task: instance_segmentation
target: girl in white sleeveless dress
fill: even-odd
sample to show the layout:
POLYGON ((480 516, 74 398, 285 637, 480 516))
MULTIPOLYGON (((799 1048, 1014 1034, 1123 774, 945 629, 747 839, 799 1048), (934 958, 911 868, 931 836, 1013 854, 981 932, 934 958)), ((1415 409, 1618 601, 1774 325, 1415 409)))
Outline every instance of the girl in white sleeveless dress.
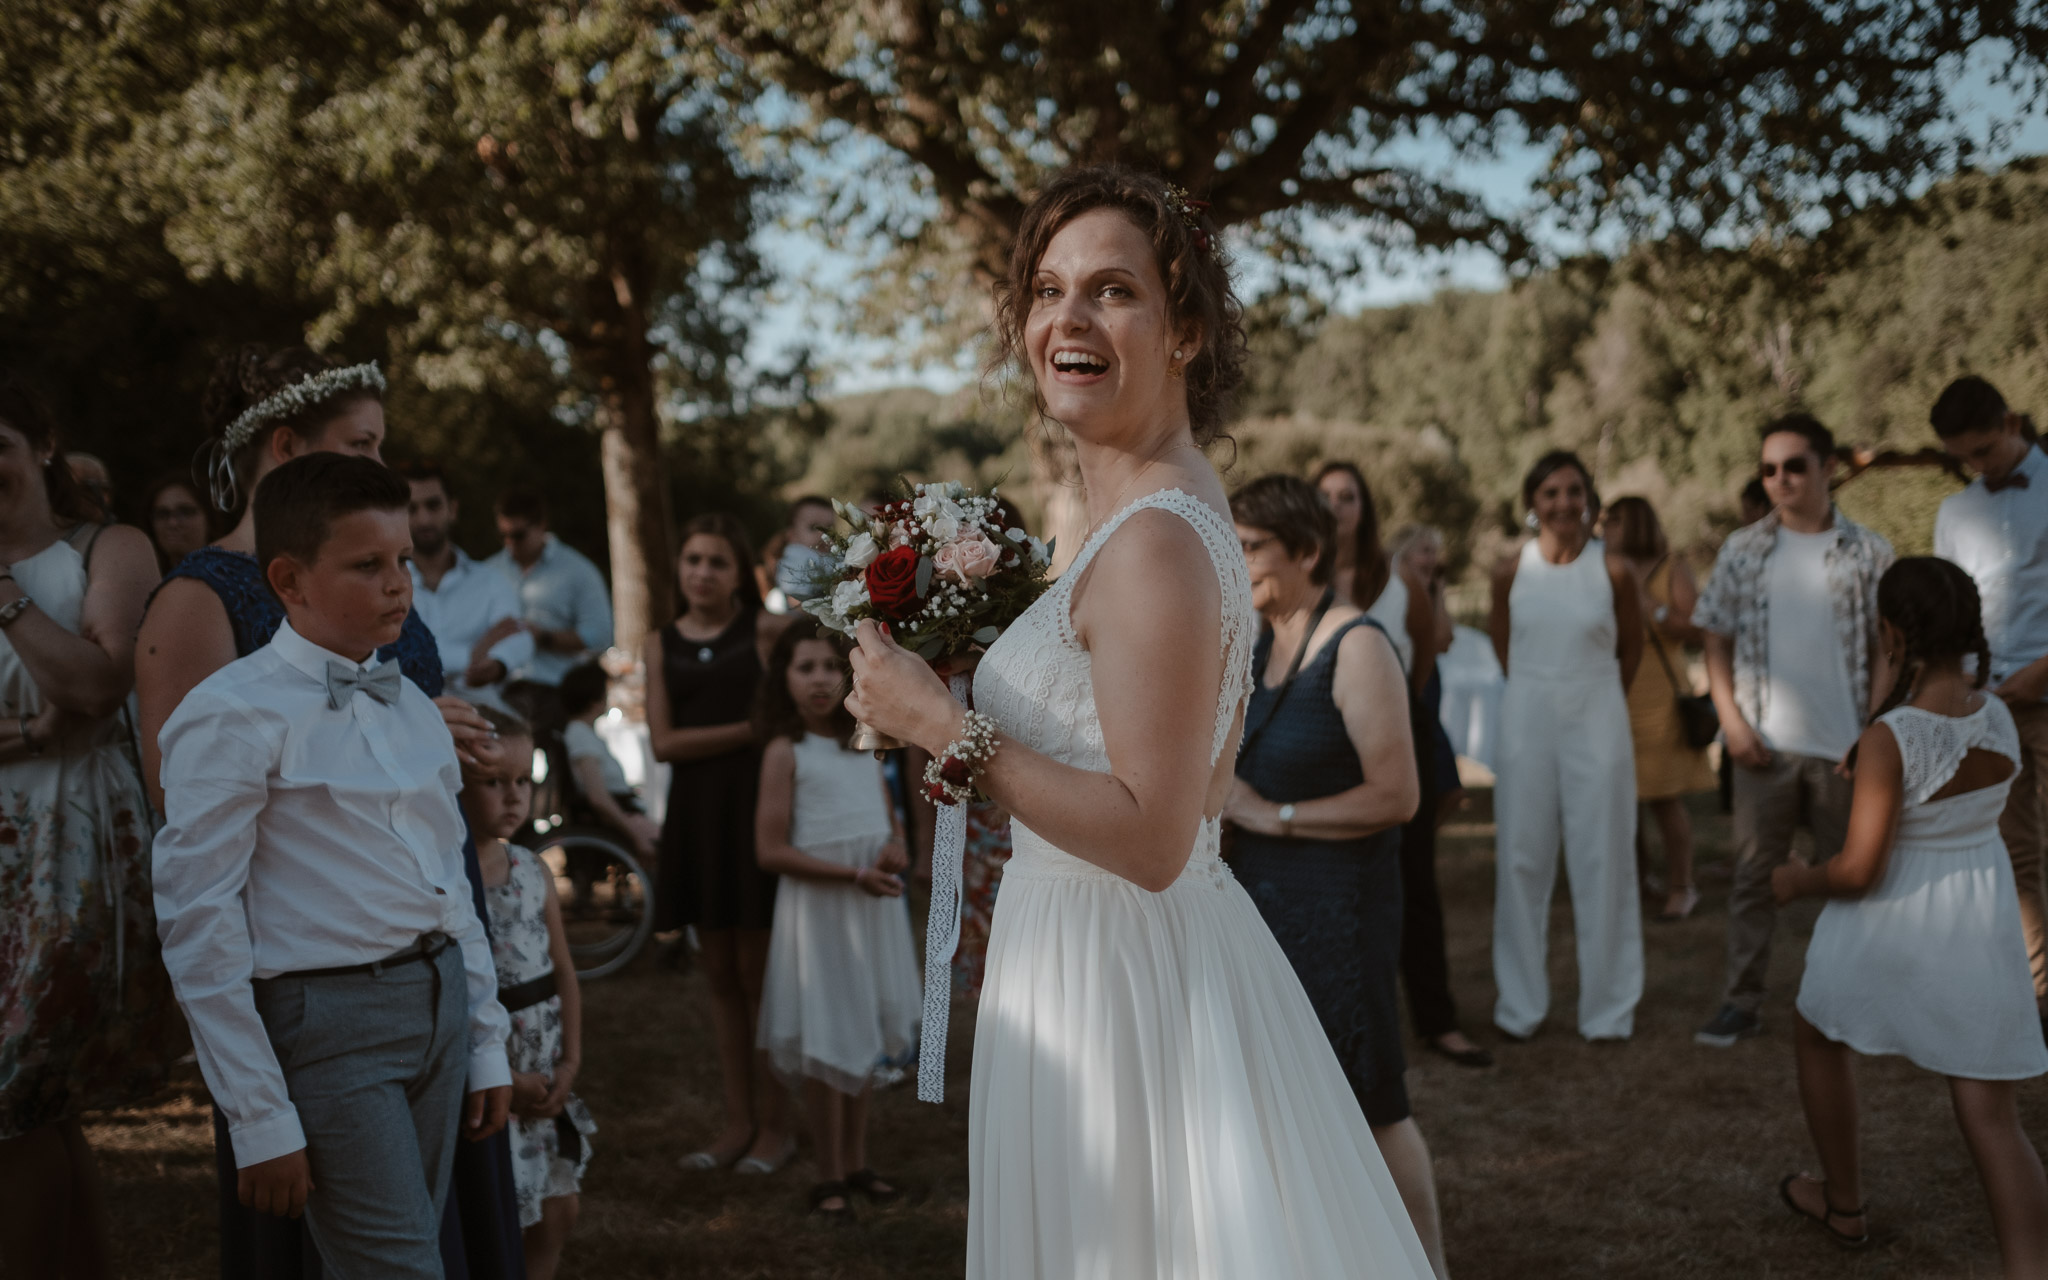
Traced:
POLYGON ((764 751, 755 845, 760 866, 780 876, 763 988, 757 1044, 784 1083, 805 1088, 822 1178, 811 1192, 811 1208, 829 1215, 848 1215, 851 1191, 879 1201, 895 1198, 898 1190, 866 1166, 867 1101, 875 1070, 886 1062, 907 1060, 916 1045, 922 1000, 908 917, 900 899, 906 854, 879 764, 871 753, 848 750, 843 744, 854 726, 840 703, 845 691, 845 661, 838 643, 805 616, 779 636, 764 676, 756 723, 771 739, 764 751))
MULTIPOLYGON (((1195 448, 1220 426, 1220 398, 1241 374, 1243 339, 1212 229, 1186 197, 1149 176, 1108 166, 1061 174, 1026 211, 997 315, 1004 349, 1027 363, 1044 412, 1071 431, 1096 526, 1070 568, 988 650, 974 678, 974 704, 995 726, 995 754, 973 767, 984 790, 1011 813, 1014 851, 995 910, 972 1055, 967 1276, 981 1280, 1419 1280, 1431 1268, 1326 1034, 1257 908, 1218 858, 1218 834, 1257 633, 1245 562, 1216 476, 1195 448)), ((859 623, 850 709, 869 725, 956 761, 971 721, 932 672, 871 622, 859 623)))
POLYGON ((1851 760, 1858 769, 1848 839, 1841 853, 1820 866, 1786 865, 1773 874, 1778 901, 1814 894, 1831 898, 1815 924, 1796 1007, 1801 1092, 1826 1178, 1787 1177, 1780 1191, 1794 1210, 1819 1221, 1840 1243, 1853 1246, 1868 1241, 1858 1161, 1856 1102, 1850 1052, 1899 1055, 1950 1079, 1956 1114, 1986 1184, 2008 1276, 2048 1274, 2048 1179, 2017 1118, 2014 1082, 2048 1073, 2011 866, 1997 825, 2021 757, 2018 736, 2008 708, 1962 673, 1966 653, 1988 668, 1977 594, 1969 577, 1947 561, 1923 557, 1899 560, 1879 582, 1878 601, 1886 664, 1899 673, 1885 710, 1864 733, 1851 760))
POLYGON ((1494 1023, 1511 1037, 1526 1038, 1537 1032, 1549 1010, 1548 929, 1561 844, 1568 875, 1579 968, 1578 1028, 1586 1039, 1628 1039, 1645 977, 1634 846, 1636 814, 1633 745, 1625 691, 1642 646, 1634 584, 1618 589, 1615 569, 1585 520, 1592 484, 1576 456, 1557 452, 1536 463, 1523 490, 1540 531, 1494 579, 1493 639, 1507 674, 1501 717, 1503 745, 1496 793, 1497 879, 1493 957, 1498 996, 1494 1023))

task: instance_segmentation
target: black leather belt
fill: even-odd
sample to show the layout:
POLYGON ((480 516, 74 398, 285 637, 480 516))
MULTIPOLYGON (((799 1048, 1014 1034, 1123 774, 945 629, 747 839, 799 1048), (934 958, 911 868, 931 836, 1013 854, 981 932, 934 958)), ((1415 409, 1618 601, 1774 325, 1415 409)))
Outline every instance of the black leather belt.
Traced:
POLYGON ((527 982, 510 987, 501 987, 498 994, 499 1001, 509 1014, 541 1003, 558 994, 556 973, 552 970, 527 982))
POLYGON ((277 975, 281 978, 314 978, 366 974, 377 976, 387 969, 414 962, 434 959, 454 942, 447 934, 434 931, 421 935, 415 946, 390 957, 364 964, 293 971, 277 975))

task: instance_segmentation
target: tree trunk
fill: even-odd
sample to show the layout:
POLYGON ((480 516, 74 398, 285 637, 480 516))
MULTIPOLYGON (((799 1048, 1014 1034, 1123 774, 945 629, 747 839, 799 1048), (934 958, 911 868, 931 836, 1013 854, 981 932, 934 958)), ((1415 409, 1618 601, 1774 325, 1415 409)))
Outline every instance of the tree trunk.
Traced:
POLYGON ((613 271, 609 284, 617 309, 614 317, 592 328, 593 348, 588 354, 597 377, 602 470, 605 489, 616 644, 636 652, 644 636, 673 616, 674 577, 671 564, 671 516, 666 468, 662 457, 655 386, 642 293, 622 270, 613 271))

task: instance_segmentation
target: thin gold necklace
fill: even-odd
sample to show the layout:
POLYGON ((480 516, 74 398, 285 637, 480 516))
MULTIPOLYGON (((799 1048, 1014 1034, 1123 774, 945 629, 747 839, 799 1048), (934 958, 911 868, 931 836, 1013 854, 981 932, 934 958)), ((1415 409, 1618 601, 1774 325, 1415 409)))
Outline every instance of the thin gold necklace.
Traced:
POLYGON ((1120 489, 1105 514, 1093 523, 1084 538, 1084 543, 1091 540, 1104 524, 1120 510, 1123 498, 1141 477, 1166 456, 1180 448, 1193 448, 1191 444, 1175 442, 1148 458, 1120 489))

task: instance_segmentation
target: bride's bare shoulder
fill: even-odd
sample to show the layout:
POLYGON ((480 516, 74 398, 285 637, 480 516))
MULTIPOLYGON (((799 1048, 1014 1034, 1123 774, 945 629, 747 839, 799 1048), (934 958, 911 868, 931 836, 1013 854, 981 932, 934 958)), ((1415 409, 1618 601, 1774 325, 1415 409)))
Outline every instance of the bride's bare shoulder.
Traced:
POLYGON ((1130 515, 1100 549, 1076 585, 1072 615, 1085 645, 1089 631, 1121 621, 1136 621, 1145 626, 1179 630, 1193 625, 1213 629, 1220 617, 1222 590, 1210 548, 1187 514, 1152 505, 1130 515))

